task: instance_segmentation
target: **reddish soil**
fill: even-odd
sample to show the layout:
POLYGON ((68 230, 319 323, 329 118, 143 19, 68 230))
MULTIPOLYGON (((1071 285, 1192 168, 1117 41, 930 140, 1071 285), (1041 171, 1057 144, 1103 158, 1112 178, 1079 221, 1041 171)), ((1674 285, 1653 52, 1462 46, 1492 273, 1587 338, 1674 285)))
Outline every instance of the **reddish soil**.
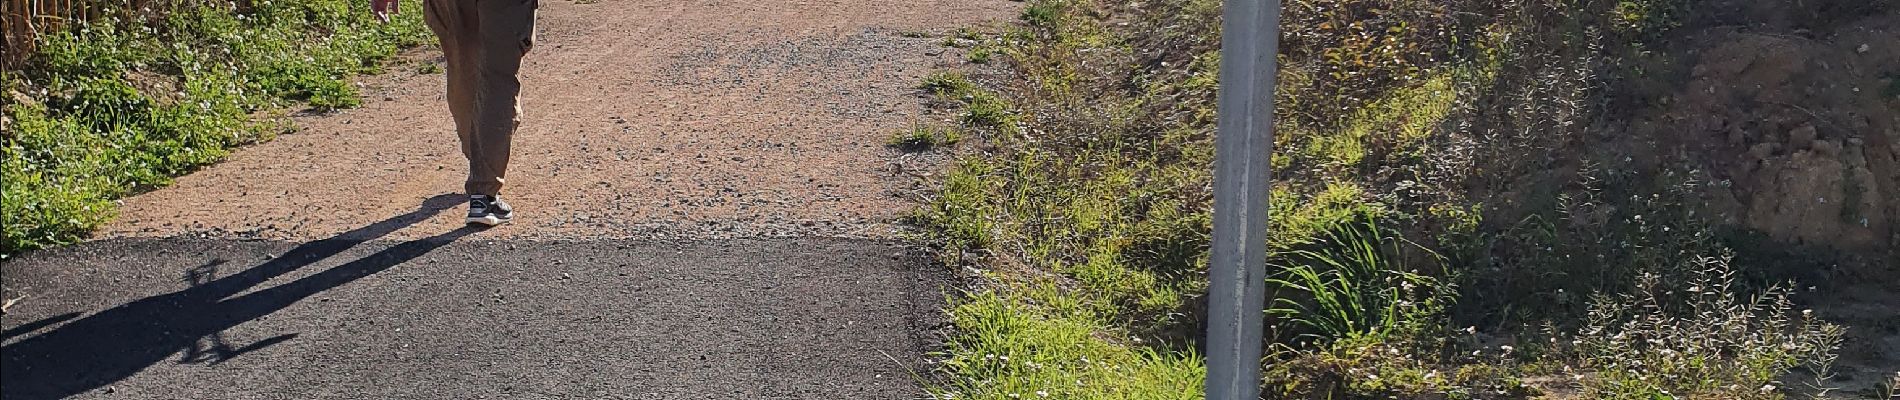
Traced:
POLYGON ((1711 29, 1690 40, 1701 45, 1686 86, 1651 124, 1637 128, 1645 136, 1672 136, 1695 145, 1717 167, 1715 174, 1731 183, 1716 205, 1734 220, 1784 242, 1819 245, 1846 250, 1885 250, 1900 244, 1900 147, 1900 94, 1893 80, 1900 77, 1900 16, 1889 15, 1854 21, 1821 38, 1754 32, 1734 27, 1711 29))
MULTIPOLYGON (((562 1, 542 2, 538 44, 524 66, 524 124, 516 137, 505 197, 521 211, 515 223, 482 234, 499 238, 803 236, 888 237, 911 202, 901 196, 912 180, 895 166, 901 154, 884 146, 887 137, 925 116, 915 84, 930 71, 961 62, 960 52, 939 45, 951 29, 1008 19, 1019 4, 1003 0, 842 1, 816 0, 774 2, 609 0, 584 4, 562 1)), ((430 196, 460 191, 465 167, 446 111, 443 75, 401 64, 390 74, 362 79, 366 106, 329 115, 297 117, 301 131, 235 152, 227 161, 178 179, 175 185, 125 200, 120 218, 99 232, 100 237, 172 237, 184 235, 300 240, 324 238, 408 211, 430 196)), ((435 232, 461 223, 459 216, 446 212, 405 232, 435 232)), ((436 51, 423 49, 415 58, 438 63, 436 51)), ((396 239, 420 234, 397 232, 396 239)))

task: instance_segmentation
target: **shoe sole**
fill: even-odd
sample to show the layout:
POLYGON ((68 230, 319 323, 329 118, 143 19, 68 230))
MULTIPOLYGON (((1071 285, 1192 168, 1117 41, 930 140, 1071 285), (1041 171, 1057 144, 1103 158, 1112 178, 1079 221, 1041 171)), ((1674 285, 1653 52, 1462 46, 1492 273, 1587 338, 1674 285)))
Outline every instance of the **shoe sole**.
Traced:
POLYGON ((476 217, 470 217, 466 218, 466 223, 473 225, 495 226, 507 223, 512 219, 503 218, 492 215, 486 215, 488 216, 476 217))

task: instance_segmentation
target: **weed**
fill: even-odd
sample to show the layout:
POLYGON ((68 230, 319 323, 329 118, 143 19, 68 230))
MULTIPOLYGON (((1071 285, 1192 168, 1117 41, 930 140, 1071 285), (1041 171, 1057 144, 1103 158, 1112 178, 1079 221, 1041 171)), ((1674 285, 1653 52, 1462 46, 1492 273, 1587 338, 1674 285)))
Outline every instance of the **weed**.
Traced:
POLYGON ((981 39, 981 35, 978 30, 972 28, 964 27, 956 30, 952 36, 957 39, 972 41, 977 41, 981 39))
POLYGON ((918 88, 939 96, 953 96, 977 90, 976 86, 967 76, 960 73, 947 71, 939 71, 931 74, 924 78, 918 88))
POLYGON ((1020 14, 1020 19, 1033 27, 1047 29, 1058 28, 1057 21, 1060 16, 1063 12, 1064 2, 1037 2, 1026 7, 1020 14))
MULTIPOLYGON (((1016 106, 1020 103, 1045 108, 1053 98, 982 86, 963 74, 948 72, 929 75, 919 88, 959 110, 963 126, 982 136, 991 156, 964 158, 947 176, 936 196, 914 219, 934 232, 949 261, 981 268, 994 283, 954 301, 953 322, 960 328, 943 357, 949 382, 935 392, 962 398, 1198 398, 1204 373, 1198 356, 1180 347, 1182 338, 1194 333, 1189 299, 1202 290, 1194 278, 1204 269, 1208 222, 1204 200, 1183 200, 1183 193, 1197 193, 1206 173, 1198 158, 1151 159, 1127 156, 1132 142, 1117 140, 1118 128, 1102 126, 1098 136, 1067 136, 1064 130, 1023 131, 1024 126, 1048 127, 1083 119, 1016 106)), ((1065 98, 1094 105, 1090 112, 1131 113, 1123 97, 1065 98)), ((997 46, 998 59, 1017 61, 1019 55, 1039 57, 1043 52, 1004 45, 997 46)), ((1032 87, 1058 87, 1074 77, 1051 73, 1032 87)), ((1183 131, 1168 140, 1194 140, 1195 133, 1183 131)), ((1020 37, 1029 33, 1009 31, 1004 37, 1020 37)))
POLYGON ((1776 286, 1749 297, 1744 295, 1726 258, 1700 257, 1690 262, 1697 267, 1687 282, 1671 286, 1654 274, 1644 275, 1633 295, 1599 296, 1592 306, 1586 325, 1571 343, 1581 358, 1582 387, 1596 399, 1648 399, 1666 397, 1756 399, 1777 399, 1781 397, 1779 377, 1797 366, 1825 372, 1845 333, 1842 327, 1814 319, 1809 311, 1795 312, 1787 286, 1776 286))
POLYGON ((986 64, 990 63, 995 54, 995 51, 986 46, 979 45, 971 49, 967 56, 968 60, 972 63, 979 64, 986 64))
POLYGON ((937 138, 934 132, 918 128, 913 128, 908 130, 898 132, 887 141, 888 146, 907 151, 918 151, 927 150, 936 145, 937 138))
POLYGON ((960 104, 963 110, 962 120, 967 125, 991 129, 1009 129, 1014 125, 1015 119, 1011 105, 995 92, 981 88, 965 75, 953 72, 938 72, 926 77, 919 88, 933 94, 942 100, 960 104))
POLYGON ((980 42, 981 36, 975 29, 964 27, 957 30, 943 39, 942 45, 947 47, 962 48, 966 48, 974 46, 980 42))
POLYGON ((905 151, 922 151, 934 148, 954 145, 962 140, 962 136, 955 128, 931 124, 917 124, 908 129, 895 133, 887 142, 888 146, 905 151))
POLYGON ((993 169, 988 165, 972 160, 961 163, 948 174, 945 182, 936 199, 918 213, 915 219, 925 225, 935 228, 948 243, 948 247, 959 252, 966 249, 978 249, 987 247, 992 241, 990 218, 991 190, 987 177, 993 169))

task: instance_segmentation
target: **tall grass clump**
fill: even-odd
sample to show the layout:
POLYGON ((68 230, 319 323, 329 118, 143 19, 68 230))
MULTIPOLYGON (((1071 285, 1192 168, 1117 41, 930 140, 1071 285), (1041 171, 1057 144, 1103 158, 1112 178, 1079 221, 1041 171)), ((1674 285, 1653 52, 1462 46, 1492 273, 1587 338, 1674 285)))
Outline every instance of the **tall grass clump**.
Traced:
POLYGON ((1299 247, 1276 256, 1278 273, 1266 281, 1277 290, 1267 311, 1268 316, 1284 320, 1292 330, 1312 339, 1377 339, 1420 331, 1444 324, 1438 320, 1454 293, 1449 285, 1418 270, 1406 268, 1402 259, 1408 249, 1413 256, 1429 259, 1436 256, 1400 238, 1388 237, 1375 221, 1369 219, 1335 226, 1332 231, 1299 247))

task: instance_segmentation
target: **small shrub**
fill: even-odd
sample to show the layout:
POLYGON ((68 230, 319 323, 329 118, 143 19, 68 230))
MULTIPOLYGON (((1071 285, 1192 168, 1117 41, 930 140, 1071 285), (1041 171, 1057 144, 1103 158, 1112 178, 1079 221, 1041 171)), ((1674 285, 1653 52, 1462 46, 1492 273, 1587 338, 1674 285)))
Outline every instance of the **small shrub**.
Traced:
POLYGON ((1572 341, 1582 371, 1581 387, 1594 398, 1617 400, 1674 398, 1780 399, 1787 384, 1777 380, 1795 367, 1825 372, 1842 340, 1844 328, 1813 318, 1810 311, 1795 311, 1787 285, 1775 286, 1753 295, 1743 295, 1727 259, 1704 257, 1691 261, 1698 268, 1689 281, 1671 286, 1652 273, 1644 276, 1634 294, 1599 297, 1593 304, 1585 326, 1572 341))

